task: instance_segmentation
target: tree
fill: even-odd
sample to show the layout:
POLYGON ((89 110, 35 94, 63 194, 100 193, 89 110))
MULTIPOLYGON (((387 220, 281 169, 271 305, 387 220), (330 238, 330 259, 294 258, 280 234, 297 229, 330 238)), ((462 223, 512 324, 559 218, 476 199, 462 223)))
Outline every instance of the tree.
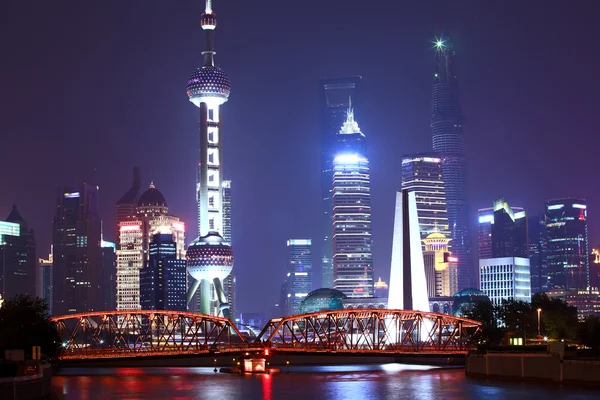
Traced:
POLYGON ((502 340, 503 332, 498 326, 497 322, 498 320, 498 308, 488 301, 475 301, 471 309, 463 311, 465 318, 471 319, 482 323, 482 328, 481 341, 487 344, 492 344, 500 342, 502 340))
POLYGON ((507 300, 503 300, 498 312, 500 320, 502 321, 507 331, 514 332, 521 334, 527 335, 527 334, 531 335, 532 319, 532 308, 530 304, 522 301, 517 301, 513 299, 509 299, 507 300))
POLYGON ((550 298, 544 293, 536 293, 532 298, 532 309, 537 313, 537 309, 541 309, 541 334, 553 339, 574 339, 576 335, 578 323, 577 316, 577 309, 558 298, 550 298))
POLYGON ((0 309, 0 357, 3 356, 5 350, 21 349, 30 354, 33 346, 41 346, 41 353, 49 357, 56 357, 60 344, 60 338, 54 324, 50 321, 47 307, 43 299, 22 295, 18 295, 5 301, 0 309))

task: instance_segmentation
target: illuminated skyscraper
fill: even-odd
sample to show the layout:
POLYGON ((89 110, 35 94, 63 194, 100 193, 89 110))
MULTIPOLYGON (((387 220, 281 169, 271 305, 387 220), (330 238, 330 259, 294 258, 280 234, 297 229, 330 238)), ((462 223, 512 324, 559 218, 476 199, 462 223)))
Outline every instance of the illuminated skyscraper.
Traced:
POLYGON ((183 311, 187 311, 186 294, 187 290, 186 269, 186 259, 177 259, 177 249, 172 234, 162 234, 158 233, 153 235, 149 248, 149 259, 146 265, 140 272, 140 298, 141 308, 145 310, 162 310, 183 311))
POLYGON ((53 225, 53 315, 61 315, 80 312, 99 311, 102 307, 102 292, 101 221, 98 211, 99 187, 84 183, 76 190, 60 186, 56 188, 56 208, 53 225))
POLYGON ((436 232, 427 236, 423 241, 425 248, 423 252, 424 263, 427 286, 427 293, 429 297, 445 297, 452 296, 458 292, 458 285, 457 258, 451 255, 448 244, 450 239, 440 233, 436 232))
POLYGON ((586 289, 589 283, 589 252, 587 224, 587 200, 568 198, 547 201, 545 215, 547 239, 547 256, 548 288, 553 289, 557 288, 572 289, 586 289))
POLYGON ((19 294, 34 296, 36 295, 36 263, 35 252, 36 246, 33 231, 29 229, 28 225, 21 216, 15 205, 5 221, 0 221, 0 293, 5 300, 19 294))
MULTIPOLYGON (((195 281, 191 284, 188 301, 194 299, 196 291, 200 288, 199 311, 206 314, 221 313, 229 308, 223 288, 223 281, 231 271, 233 265, 213 265, 211 260, 198 260, 199 256, 212 257, 212 251, 218 247, 219 251, 228 246, 231 248, 230 242, 221 240, 224 234, 223 217, 223 192, 222 135, 220 119, 220 106, 227 101, 231 90, 229 78, 220 68, 215 66, 214 32, 217 24, 216 15, 212 10, 212 0, 206 0, 206 7, 201 19, 201 25, 205 35, 205 48, 203 52, 204 65, 193 73, 187 83, 187 92, 189 99, 200 110, 200 148, 199 179, 196 187, 198 207, 198 225, 199 237, 193 242, 198 246, 192 258, 188 257, 196 266, 189 270, 195 281), (225 269, 229 270, 227 274, 223 275, 225 269), (196 277, 191 271, 196 271, 196 277)), ((232 251, 226 251, 232 255, 228 261, 233 262, 232 251)))
POLYGON ((521 208, 516 207, 511 208, 503 198, 494 202, 492 210, 486 209, 479 210, 479 229, 481 238, 479 263, 481 291, 495 304, 500 304, 502 300, 511 299, 529 302, 531 298, 530 269, 526 212, 521 208))
POLYGON ((340 291, 350 298, 365 297, 373 297, 374 289, 372 251, 370 179, 369 164, 364 143, 364 136, 354 118, 353 109, 348 109, 346 119, 338 134, 338 149, 333 161, 333 189, 332 193, 334 288, 340 291))
MULTIPOLYGON (((225 242, 232 243, 231 211, 231 180, 223 180, 222 187, 223 215, 223 238, 225 242)), ((235 299, 236 281, 234 271, 233 271, 223 280, 223 286, 229 307, 229 315, 232 320, 235 319, 235 299)))
POLYGON ((415 192, 417 205, 417 210, 419 221, 419 228, 422 240, 432 233, 437 232, 442 234, 447 237, 450 237, 448 222, 444 184, 442 177, 442 160, 438 154, 434 153, 420 153, 422 154, 407 155, 402 158, 402 189, 406 189, 410 192, 415 192))
POLYGON ((133 180, 131 188, 119 199, 115 205, 116 226, 117 230, 116 235, 116 239, 118 242, 119 234, 118 227, 120 222, 132 217, 136 215, 136 209, 141 187, 141 175, 139 167, 133 167, 133 180))
POLYGON ((149 259, 149 248, 154 235, 159 234, 171 235, 175 246, 175 260, 185 260, 184 236, 185 232, 185 225, 176 217, 168 214, 168 206, 162 193, 152 183, 148 190, 141 195, 137 204, 135 216, 120 222, 119 227, 120 234, 118 249, 116 253, 117 259, 117 289, 116 296, 117 310, 141 309, 140 298, 140 271, 147 266, 149 259))
POLYGON ((287 241, 289 256, 286 272, 286 280, 282 289, 283 296, 281 305, 284 315, 290 315, 299 313, 299 306, 302 301, 312 290, 312 264, 311 239, 291 239, 287 241))
POLYGON ((321 140, 321 185, 322 209, 323 255, 321 263, 322 271, 322 288, 332 288, 334 277, 332 231, 332 201, 333 161, 337 150, 338 131, 346 119, 346 113, 351 101, 355 111, 360 100, 360 89, 362 77, 358 76, 351 77, 325 78, 319 80, 320 123, 319 127, 321 140))
POLYGON ((441 155, 442 161, 443 180, 445 185, 446 201, 449 227, 452 240, 450 244, 454 255, 458 258, 459 289, 477 286, 477 278, 472 259, 467 196, 467 161, 465 155, 463 128, 463 117, 459 99, 459 92, 454 60, 455 52, 449 39, 441 39, 436 41, 436 65, 433 82, 431 127, 433 140, 433 150, 441 155))
POLYGON ((38 280, 40 285, 40 292, 38 297, 44 299, 48 308, 48 313, 52 315, 53 296, 52 271, 53 257, 52 252, 49 255, 48 259, 38 258, 39 266, 40 276, 38 280))
POLYGON ((102 310, 112 310, 116 309, 116 292, 117 280, 116 255, 117 247, 115 243, 102 240, 101 242, 102 262, 102 310))

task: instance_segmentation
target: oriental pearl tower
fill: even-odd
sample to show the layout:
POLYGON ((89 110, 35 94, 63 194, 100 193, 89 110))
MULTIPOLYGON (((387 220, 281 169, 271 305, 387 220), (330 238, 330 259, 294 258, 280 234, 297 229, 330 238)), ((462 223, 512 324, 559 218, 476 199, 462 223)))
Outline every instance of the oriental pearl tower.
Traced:
POLYGON ((221 165, 222 140, 219 111, 221 105, 228 100, 231 88, 228 76, 219 68, 214 65, 214 32, 217 24, 216 15, 212 9, 212 0, 206 0, 206 7, 201 19, 201 24, 205 37, 205 47, 202 53, 204 64, 194 72, 187 82, 187 94, 190 101, 200 109, 200 152, 199 177, 196 187, 198 210, 198 223, 199 237, 194 240, 187 249, 187 272, 196 280, 191 284, 188 294, 188 304, 193 299, 196 291, 200 290, 198 311, 205 314, 229 317, 229 308, 223 288, 222 282, 233 269, 233 252, 230 244, 223 240, 222 163, 221 165))

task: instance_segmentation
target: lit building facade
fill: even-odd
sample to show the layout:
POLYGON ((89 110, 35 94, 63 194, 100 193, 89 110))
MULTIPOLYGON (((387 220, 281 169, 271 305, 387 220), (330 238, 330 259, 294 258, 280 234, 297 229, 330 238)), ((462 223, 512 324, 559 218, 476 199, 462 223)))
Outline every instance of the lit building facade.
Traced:
POLYGON ((378 298, 383 298, 387 299, 389 294, 389 288, 387 283, 383 281, 382 280, 380 276, 379 279, 374 284, 374 296, 378 298))
POLYGON ((163 195, 153 184, 140 196, 136 207, 135 216, 120 222, 119 227, 119 245, 116 252, 117 260, 117 267, 116 280, 117 284, 116 301, 117 310, 141 310, 140 295, 140 271, 147 266, 149 259, 149 249, 154 235, 159 234, 171 235, 172 239, 175 244, 175 254, 177 260, 185 260, 185 225, 179 218, 168 214, 168 205, 163 195))
POLYGON ((340 291, 350 298, 365 297, 373 297, 373 271, 371 225, 371 206, 369 162, 366 155, 366 151, 359 152, 364 136, 355 121, 353 112, 350 108, 347 113, 347 117, 338 135, 343 137, 337 141, 343 143, 333 161, 333 193, 332 191, 334 288, 340 291))
POLYGON ((321 185, 322 219, 323 254, 321 262, 322 272, 322 288, 334 288, 333 242, 332 229, 333 220, 332 215, 333 161, 337 151, 337 143, 339 127, 345 122, 347 110, 352 105, 360 114, 360 90, 362 77, 357 76, 349 77, 327 78, 319 79, 319 108, 320 116, 319 127, 321 142, 321 185))
POLYGON ((582 199, 566 198, 546 201, 545 215, 547 246, 547 281, 549 289, 558 288, 584 290, 589 286, 589 252, 587 222, 587 202, 582 199))
POLYGON ((36 264, 35 251, 36 247, 33 231, 29 229, 28 224, 23 220, 15 205, 5 221, 0 221, 0 293, 6 300, 18 294, 24 294, 32 296, 36 296, 36 264))
POLYGON ((63 186, 56 187, 56 208, 53 223, 53 315, 61 315, 83 312, 99 311, 102 307, 102 293, 101 222, 98 210, 99 192, 99 187, 84 183, 76 190, 63 186))
POLYGON ((286 271, 286 279, 282 288, 282 310, 286 316, 298 313, 300 303, 312 290, 312 264, 311 239, 289 239, 287 244, 289 255, 286 271))
POLYGON ((402 188, 411 192, 415 192, 417 205, 417 209, 421 239, 425 239, 430 234, 436 232, 440 233, 449 238, 450 234, 448 223, 445 189, 442 174, 442 159, 437 153, 424 153, 420 154, 407 155, 402 158, 402 188))
MULTIPOLYGON (((227 101, 231 90, 229 78, 215 63, 214 33, 217 25, 216 14, 212 11, 212 0, 206 0, 205 10, 201 18, 201 24, 205 37, 205 48, 203 52, 204 65, 196 70, 187 82, 187 94, 190 101, 199 108, 200 130, 200 148, 199 177, 196 187, 198 210, 198 227, 199 237, 193 242, 199 246, 205 246, 205 239, 217 240, 215 233, 219 238, 219 246, 229 246, 232 260, 233 256, 230 241, 223 241, 224 229, 224 203, 222 149, 222 135, 220 115, 220 106, 227 101)), ((229 316, 230 308, 223 287, 223 280, 231 273, 233 265, 215 265, 211 275, 212 260, 196 260, 202 254, 209 256, 211 252, 195 251, 191 260, 197 265, 189 271, 194 280, 189 288, 188 301, 196 299, 195 310, 208 314, 229 316), (222 275, 223 269, 228 269, 228 274, 222 275), (195 296, 198 289, 200 296, 195 296)), ((206 250, 208 246, 200 248, 206 250)))
POLYGON ((120 234, 119 227, 120 222, 125 221, 135 216, 141 188, 141 173, 139 167, 133 167, 133 180, 132 185, 128 191, 119 199, 115 205, 116 227, 117 231, 115 236, 118 240, 120 234))
POLYGON ((558 298, 566 302, 569 306, 573 306, 577 308, 577 315, 579 320, 582 321, 591 316, 596 316, 600 318, 600 291, 595 287, 591 287, 584 290, 553 289, 543 292, 549 297, 558 298))
POLYGON ((542 291, 547 290, 547 264, 546 260, 547 254, 547 241, 546 234, 545 217, 543 215, 536 217, 538 218, 533 217, 528 218, 528 230, 529 254, 531 273, 531 293, 534 294, 542 291))
POLYGON ((493 304, 498 305, 504 300, 513 299, 518 301, 531 302, 530 275, 530 267, 528 258, 514 257, 498 257, 500 258, 479 259, 480 272, 481 290, 486 296, 488 296, 493 304))
POLYGON ((146 265, 140 272, 140 301, 142 310, 156 310, 187 311, 186 297, 187 291, 187 279, 186 260, 178 258, 176 242, 173 239, 173 234, 162 234, 158 233, 153 235, 149 248, 149 259, 146 265))
MULTIPOLYGON (((222 185, 223 216, 223 238, 225 242, 232 243, 231 209, 231 180, 223 180, 222 185)), ((229 316, 233 321, 235 318, 235 304, 236 278, 233 270, 223 281, 223 285, 229 308, 229 316)))
POLYGON ((457 258, 451 255, 449 251, 449 245, 450 239, 440 233, 430 233, 423 241, 425 248, 423 252, 424 265, 427 284, 427 293, 429 298, 436 297, 447 297, 452 296, 458 292, 458 279, 457 258))
POLYGON ((117 247, 115 243, 102 240, 101 242, 102 262, 102 310, 116 310, 116 291, 117 283, 116 278, 117 273, 116 260, 116 253, 117 247))
POLYGON ((48 255, 48 259, 39 258, 38 262, 39 264, 39 292, 38 297, 42 298, 45 302, 48 308, 48 313, 53 316, 52 304, 53 306, 53 270, 52 272, 53 264, 53 256, 52 252, 48 255))
POLYGON ((469 209, 467 199, 467 162, 465 154, 463 127, 463 116, 460 104, 458 82, 454 60, 455 52, 450 41, 446 39, 436 40, 436 65, 433 80, 431 127, 433 142, 433 150, 441 156, 447 208, 448 224, 451 234, 452 253, 458 258, 459 289, 477 286, 477 275, 473 266, 471 247, 471 238, 469 226, 469 209))
POLYGON ((526 212, 521 208, 511 208, 503 198, 494 202, 492 209, 483 209, 479 211, 480 257, 479 261, 480 279, 480 288, 483 293, 490 298, 493 304, 501 304, 502 300, 512 299, 527 302, 531 302, 531 291, 529 249, 527 234, 528 228, 526 212))

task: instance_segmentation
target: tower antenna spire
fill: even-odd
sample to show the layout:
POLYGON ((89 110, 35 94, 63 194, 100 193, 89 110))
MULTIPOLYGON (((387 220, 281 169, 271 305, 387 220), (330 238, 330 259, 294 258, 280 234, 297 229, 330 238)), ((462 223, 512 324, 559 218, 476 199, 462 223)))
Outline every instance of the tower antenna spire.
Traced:
POLYGON ((212 14, 212 0, 206 0, 206 4, 205 11, 206 14, 212 14))

